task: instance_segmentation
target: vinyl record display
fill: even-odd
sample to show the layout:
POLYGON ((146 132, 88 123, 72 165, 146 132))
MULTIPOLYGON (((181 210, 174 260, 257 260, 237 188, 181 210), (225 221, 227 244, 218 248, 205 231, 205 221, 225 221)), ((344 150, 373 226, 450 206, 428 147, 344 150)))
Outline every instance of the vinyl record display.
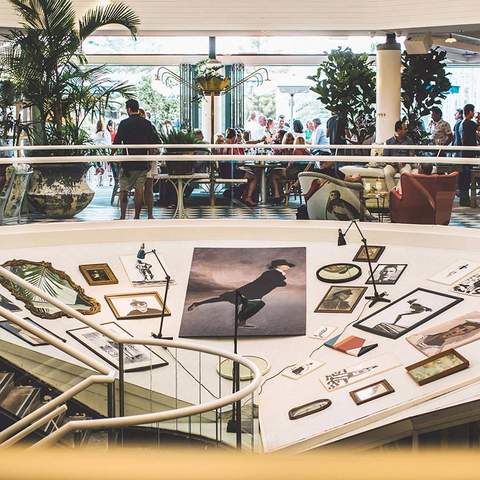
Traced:
POLYGON ((322 267, 317 270, 316 275, 319 280, 328 283, 343 283, 355 280, 360 276, 362 272, 361 268, 357 265, 348 263, 338 263, 334 264, 330 264, 322 267))

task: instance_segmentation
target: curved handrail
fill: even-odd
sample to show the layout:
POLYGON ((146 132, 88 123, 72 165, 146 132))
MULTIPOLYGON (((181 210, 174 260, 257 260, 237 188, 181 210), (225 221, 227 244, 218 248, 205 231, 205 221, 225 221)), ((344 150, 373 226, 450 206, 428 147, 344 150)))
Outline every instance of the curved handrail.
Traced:
MULTIPOLYGON (((156 339, 139 339, 123 336, 119 336, 95 322, 89 319, 84 315, 4 268, 0 266, 0 275, 30 291, 46 301, 56 306, 64 313, 73 317, 119 344, 138 344, 185 349, 227 358, 248 368, 254 374, 251 383, 238 391, 221 398, 195 406, 184 407, 163 412, 105 419, 77 421, 73 424, 67 423, 38 443, 41 445, 51 445, 72 430, 107 428, 119 428, 147 423, 151 423, 203 413, 229 405, 244 398, 255 391, 261 381, 260 369, 251 361, 239 355, 214 348, 195 344, 191 342, 156 339)), ((112 383, 115 378, 115 372, 105 367, 101 364, 60 341, 56 337, 21 319, 6 309, 0 307, 0 315, 15 323, 96 370, 107 374, 101 376, 93 375, 73 387, 22 419, 7 429, 0 433, 0 443, 30 423, 75 395, 92 383, 96 383, 100 380, 112 383)))

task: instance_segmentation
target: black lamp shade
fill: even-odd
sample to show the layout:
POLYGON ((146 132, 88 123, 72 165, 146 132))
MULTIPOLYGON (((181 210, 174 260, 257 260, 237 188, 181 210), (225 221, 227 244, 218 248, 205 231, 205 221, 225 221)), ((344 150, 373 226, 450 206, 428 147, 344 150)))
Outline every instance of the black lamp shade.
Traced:
POLYGON ((347 244, 344 233, 343 233, 341 229, 339 229, 338 232, 338 246, 343 246, 347 244))

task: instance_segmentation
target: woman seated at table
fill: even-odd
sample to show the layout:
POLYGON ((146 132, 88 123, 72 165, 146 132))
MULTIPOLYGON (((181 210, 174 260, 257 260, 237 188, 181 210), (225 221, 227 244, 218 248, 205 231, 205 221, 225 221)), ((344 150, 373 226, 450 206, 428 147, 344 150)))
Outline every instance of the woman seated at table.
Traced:
MULTIPOLYGON (((290 161, 283 167, 273 169, 273 170, 269 176, 273 197, 273 205, 280 205, 282 201, 282 197, 280 191, 281 183, 286 180, 292 180, 296 181, 298 178, 298 174, 306 169, 308 162, 298 162, 290 161)), ((284 144, 293 144, 299 146, 290 150, 287 149, 283 150, 283 155, 292 155, 299 156, 310 155, 309 150, 305 148, 305 139, 302 137, 297 137, 295 140, 289 131, 284 137, 284 144)))

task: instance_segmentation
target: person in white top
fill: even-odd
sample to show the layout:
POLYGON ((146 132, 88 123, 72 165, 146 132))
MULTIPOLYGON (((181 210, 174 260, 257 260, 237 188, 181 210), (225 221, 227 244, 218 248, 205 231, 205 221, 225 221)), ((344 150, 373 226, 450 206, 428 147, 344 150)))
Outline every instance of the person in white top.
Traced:
MULTIPOLYGON (((324 127, 323 127, 319 118, 314 118, 312 121, 315 127, 315 129, 312 135, 312 139, 311 144, 314 145, 329 145, 329 140, 326 135, 326 131, 324 127)), ((330 155, 331 153, 328 148, 320 148, 318 149, 314 149, 312 153, 316 155, 330 155)))
MULTIPOLYGON (((111 145, 112 142, 110 132, 107 130, 103 119, 99 119, 97 123, 96 129, 96 133, 93 139, 94 145, 111 145)), ((97 183, 98 187, 103 186, 103 178, 105 173, 107 169, 107 162, 102 162, 97 165, 95 172, 95 175, 97 175, 97 183)), ((102 150, 99 150, 95 153, 99 155, 103 154, 102 150)))

